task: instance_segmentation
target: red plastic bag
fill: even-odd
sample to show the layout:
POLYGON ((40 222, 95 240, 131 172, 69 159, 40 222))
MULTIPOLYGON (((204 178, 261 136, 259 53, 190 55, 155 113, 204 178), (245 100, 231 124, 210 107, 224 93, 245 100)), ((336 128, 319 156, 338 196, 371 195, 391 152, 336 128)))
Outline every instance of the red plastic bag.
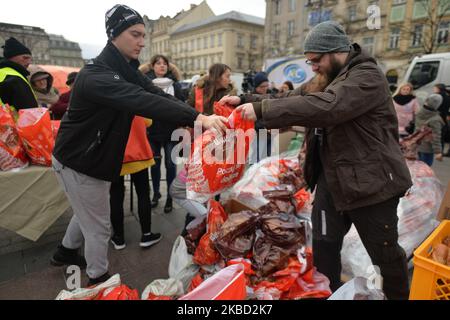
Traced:
POLYGON ((210 265, 214 264, 219 261, 220 257, 219 252, 215 248, 214 244, 211 238, 211 235, 215 234, 219 229, 223 223, 227 220, 227 215, 219 202, 212 200, 210 202, 210 210, 208 216, 208 225, 206 234, 202 236, 199 244, 196 249, 193 260, 196 264, 201 265, 210 265))
POLYGON ((171 297, 165 296, 157 296, 151 293, 150 293, 147 300, 166 300, 164 301, 175 300, 171 297))
POLYGON ((190 285, 188 289, 188 292, 190 292, 192 291, 200 285, 204 280, 201 274, 202 273, 197 273, 197 274, 192 280, 190 285))
POLYGON ((53 136, 56 141, 57 134, 59 130, 61 121, 59 120, 51 120, 52 130, 53 136))
POLYGON ((197 201, 203 203, 230 187, 240 180, 244 172, 249 152, 250 144, 254 136, 254 122, 242 119, 241 113, 234 111, 228 119, 228 125, 229 130, 223 135, 212 130, 208 130, 199 137, 195 139, 191 156, 187 166, 187 195, 188 199, 197 201))
POLYGON ((119 285, 121 286, 110 288, 104 289, 96 298, 95 300, 140 300, 139 297, 138 291, 134 289, 131 289, 125 285, 119 285))
POLYGON ((219 102, 215 102, 213 107, 214 113, 214 114, 228 118, 233 112, 235 108, 235 107, 232 106, 227 104, 223 105, 222 106, 219 102))
POLYGON ((49 166, 51 165, 51 156, 54 146, 54 139, 50 116, 47 108, 33 108, 31 109, 25 109, 19 110, 19 118, 17 122, 17 130, 25 148, 27 155, 31 158, 32 163, 40 165, 49 166))
POLYGON ((2 105, 0 108, 0 170, 5 171, 24 167, 28 165, 28 162, 25 151, 17 131, 12 112, 9 106, 2 105))
POLYGON ((296 206, 296 211, 297 213, 301 212, 305 205, 310 199, 311 196, 309 192, 304 189, 299 190, 294 196, 294 198, 296 206))
POLYGON ((244 265, 238 264, 223 269, 211 277, 206 280, 194 290, 178 300, 243 300, 247 297, 246 290, 246 282, 244 272, 244 265))

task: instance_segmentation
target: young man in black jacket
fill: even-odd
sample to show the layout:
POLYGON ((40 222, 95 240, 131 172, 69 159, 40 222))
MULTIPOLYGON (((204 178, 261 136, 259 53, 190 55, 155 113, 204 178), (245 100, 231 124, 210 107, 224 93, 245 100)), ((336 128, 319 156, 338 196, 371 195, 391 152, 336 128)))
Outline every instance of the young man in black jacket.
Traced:
POLYGON ((13 107, 17 110, 28 108, 34 108, 38 106, 33 90, 27 78, 31 74, 26 70, 31 63, 32 59, 31 51, 16 39, 12 37, 5 41, 5 45, 2 47, 4 58, 0 60, 0 101, 13 107))
POLYGON ((51 260, 53 265, 87 265, 88 285, 93 285, 105 281, 109 278, 107 253, 110 236, 110 217, 109 194, 111 181, 119 176, 132 121, 135 115, 180 126, 193 126, 195 121, 200 122, 205 129, 225 130, 225 118, 216 116, 206 117, 152 85, 151 81, 138 71, 139 63, 137 59, 144 45, 145 27, 142 17, 135 10, 123 5, 116 5, 106 13, 106 27, 109 40, 101 54, 91 63, 85 66, 79 73, 75 82, 68 110, 63 117, 55 145, 53 163, 59 181, 65 190, 74 212, 62 243, 51 260), (84 238, 86 260, 77 253, 84 238))

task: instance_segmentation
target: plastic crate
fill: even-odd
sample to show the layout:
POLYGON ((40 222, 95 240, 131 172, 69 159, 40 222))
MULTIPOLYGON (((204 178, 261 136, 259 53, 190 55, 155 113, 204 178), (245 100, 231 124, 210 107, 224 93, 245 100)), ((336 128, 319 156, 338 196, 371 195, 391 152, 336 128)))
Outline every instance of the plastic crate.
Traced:
POLYGON ((450 221, 447 220, 442 222, 439 226, 414 253, 414 271, 410 294, 410 300, 450 300, 450 267, 436 262, 431 258, 433 247, 442 242, 445 237, 450 236, 450 221))

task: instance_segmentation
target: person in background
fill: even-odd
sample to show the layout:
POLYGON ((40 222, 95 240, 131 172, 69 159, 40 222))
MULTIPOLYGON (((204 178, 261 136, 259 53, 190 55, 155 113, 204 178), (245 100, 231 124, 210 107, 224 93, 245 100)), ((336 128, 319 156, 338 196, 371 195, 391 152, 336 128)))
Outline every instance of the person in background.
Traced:
POLYGON ((148 140, 146 132, 152 121, 135 115, 132 124, 130 134, 128 140, 121 172, 120 177, 112 182, 110 192, 111 222, 113 231, 111 242, 116 250, 123 250, 126 246, 124 228, 124 208, 123 206, 125 191, 124 175, 131 175, 131 181, 135 188, 138 200, 138 215, 142 234, 140 244, 140 248, 148 248, 159 242, 162 238, 161 234, 151 232, 151 216, 150 189, 148 168, 154 165, 153 153, 148 140))
MULTIPOLYGON (((267 156, 271 156, 271 148, 272 144, 271 141, 272 137, 269 130, 264 126, 263 121, 257 120, 255 124, 256 135, 257 139, 254 139, 251 148, 251 152, 249 158, 251 163, 256 163, 263 159, 267 156), (262 140, 266 140, 265 144, 261 139, 262 140)), ((254 89, 253 94, 259 95, 276 94, 272 91, 269 91, 269 80, 265 72, 258 72, 254 78, 254 89)))
POLYGON ((446 142, 450 142, 450 129, 449 125, 450 119, 449 114, 450 116, 450 97, 447 92, 445 84, 438 84, 433 87, 433 92, 442 96, 443 100, 441 105, 438 109, 441 117, 444 122, 444 126, 442 130, 441 141, 442 151, 446 157, 450 157, 450 147, 445 154, 444 151, 446 142))
POLYGON ((66 112, 69 105, 70 97, 74 82, 78 73, 76 72, 71 72, 73 73, 69 73, 67 78, 66 85, 71 89, 60 96, 58 101, 55 104, 51 105, 50 109, 53 121, 54 120, 61 120, 63 116, 66 112))
POLYGON ((51 264, 56 266, 71 265, 87 266, 86 271, 89 279, 88 286, 96 285, 109 279, 108 247, 111 236, 110 205, 110 194, 111 182, 119 177, 133 120, 136 115, 172 125, 193 127, 195 122, 200 123, 204 129, 214 129, 224 133, 226 129, 227 118, 216 116, 204 116, 189 106, 158 88, 138 70, 139 64, 138 57, 145 44, 146 30, 144 20, 138 12, 125 5, 116 5, 105 13, 105 23, 108 40, 101 54, 80 71, 74 84, 69 107, 61 122, 53 153, 52 165, 59 183, 63 187, 74 213, 61 243, 51 259, 51 264), (79 250, 84 243, 85 258, 79 254, 79 250))
POLYGON ((28 108, 35 108, 39 106, 35 95, 30 83, 27 78, 30 74, 27 70, 32 61, 32 56, 31 51, 16 39, 12 37, 5 41, 3 48, 3 54, 4 58, 0 60, 0 103, 8 104, 18 110, 28 108))
POLYGON ((434 161, 434 158, 439 161, 443 160, 441 140, 441 135, 444 122, 440 116, 439 107, 441 106, 443 99, 441 95, 437 94, 431 94, 426 100, 423 106, 416 115, 415 124, 415 131, 419 131, 425 126, 426 126, 432 129, 432 137, 428 140, 424 139, 418 148, 419 155, 419 159, 431 167, 434 161))
POLYGON ((34 91, 36 95, 39 106, 45 107, 51 109, 52 105, 58 102, 59 98, 59 92, 53 87, 53 83, 54 79, 52 75, 43 69, 37 66, 30 66, 29 70, 30 72, 30 82, 34 91))
POLYGON ((294 87, 292 82, 290 81, 285 81, 282 85, 280 89, 280 93, 286 93, 286 92, 294 90, 294 87))
POLYGON ((393 97, 394 105, 398 120, 399 128, 399 134, 401 139, 411 134, 406 131, 406 127, 410 124, 411 121, 414 121, 414 117, 419 109, 419 103, 413 91, 413 86, 407 82, 399 87, 396 93, 393 97))
MULTIPOLYGON (((165 123, 158 122, 154 122, 152 126, 148 129, 148 136, 154 156, 155 161, 155 165, 151 167, 151 173, 153 188, 152 208, 156 208, 161 197, 160 189, 162 156, 161 149, 164 150, 164 161, 166 169, 167 197, 163 212, 168 213, 172 211, 173 207, 172 199, 169 193, 170 186, 176 175, 176 166, 171 158, 171 154, 176 142, 170 140, 173 132, 176 128, 175 126, 169 126, 165 123)), ((174 64, 170 64, 167 56, 161 55, 154 55, 149 63, 140 66, 139 70, 148 77, 152 81, 154 85, 160 88, 166 93, 171 95, 181 101, 185 100, 179 81, 181 77, 179 71, 174 64)))
POLYGON ((237 95, 237 90, 232 83, 231 78, 231 69, 228 65, 217 63, 219 64, 213 64, 209 69, 208 75, 201 77, 196 83, 191 91, 188 100, 188 104, 195 108, 199 112, 205 115, 210 115, 214 114, 214 103, 219 101, 226 95, 237 95))

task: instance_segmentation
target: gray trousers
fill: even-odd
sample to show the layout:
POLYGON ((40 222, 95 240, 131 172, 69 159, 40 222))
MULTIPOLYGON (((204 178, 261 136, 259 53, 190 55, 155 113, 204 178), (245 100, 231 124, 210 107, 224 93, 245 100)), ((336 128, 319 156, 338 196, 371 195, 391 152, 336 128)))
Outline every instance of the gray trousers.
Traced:
POLYGON ((87 264, 87 274, 89 278, 94 279, 99 277, 108 272, 109 263, 107 255, 108 253, 108 246, 111 234, 110 209, 110 203, 109 199, 111 183, 90 177, 64 166, 57 160, 53 156, 52 165, 61 186, 65 191, 74 213, 62 242, 63 246, 69 249, 77 249, 81 247, 84 239, 85 243, 84 252, 87 264))
POLYGON ((170 186, 169 193, 173 200, 190 214, 195 217, 203 217, 207 215, 208 211, 207 207, 203 204, 196 201, 191 200, 187 199, 187 194, 186 183, 181 181, 179 174, 174 180, 170 186))

